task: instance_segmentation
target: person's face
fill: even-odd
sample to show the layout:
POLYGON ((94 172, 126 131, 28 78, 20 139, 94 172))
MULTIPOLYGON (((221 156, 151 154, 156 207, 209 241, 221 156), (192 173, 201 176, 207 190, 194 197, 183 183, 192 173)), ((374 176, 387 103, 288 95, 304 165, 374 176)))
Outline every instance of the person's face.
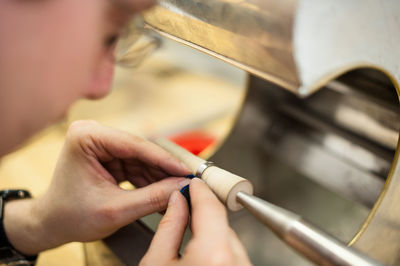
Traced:
POLYGON ((0 142, 0 155, 8 151, 41 128, 63 116, 70 105, 79 97, 98 98, 106 95, 109 90, 113 72, 113 49, 116 38, 123 28, 130 16, 150 6, 155 0, 3 0, 0 3, 0 124, 2 135, 0 142))

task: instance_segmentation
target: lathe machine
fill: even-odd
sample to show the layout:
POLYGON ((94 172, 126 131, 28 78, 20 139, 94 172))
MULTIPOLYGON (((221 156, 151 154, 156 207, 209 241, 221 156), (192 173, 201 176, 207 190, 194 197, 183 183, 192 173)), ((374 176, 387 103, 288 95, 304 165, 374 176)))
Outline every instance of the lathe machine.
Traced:
MULTIPOLYGON (((229 136, 210 159, 221 167, 251 180, 255 187, 255 194, 267 200, 273 195, 275 204, 296 212, 360 251, 382 263, 390 265, 400 265, 400 170, 398 140, 400 125, 399 93, 400 75, 400 2, 396 0, 215 0, 161 0, 150 12, 144 14, 145 28, 227 62, 248 72, 247 96, 239 116, 229 136)), ((283 253, 273 255, 274 246, 262 244, 262 238, 272 238, 264 227, 248 226, 257 222, 244 213, 231 213, 232 225, 247 248, 254 264, 262 265, 308 265, 307 261, 283 253)))

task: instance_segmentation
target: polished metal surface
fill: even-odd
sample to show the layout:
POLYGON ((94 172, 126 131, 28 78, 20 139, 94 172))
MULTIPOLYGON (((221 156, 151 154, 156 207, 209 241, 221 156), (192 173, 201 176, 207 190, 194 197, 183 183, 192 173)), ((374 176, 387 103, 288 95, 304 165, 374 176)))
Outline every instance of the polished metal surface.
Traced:
POLYGON ((145 20, 148 26, 166 36, 213 55, 259 76, 273 81, 289 89, 295 91, 300 85, 293 55, 293 29, 297 0, 267 1, 263 0, 249 1, 225 0, 161 0, 156 7, 144 15, 145 20))
POLYGON ((300 216, 244 192, 237 193, 237 201, 241 204, 254 215, 284 241, 303 255, 318 265, 335 265, 362 266, 383 265, 347 246, 340 241, 302 220, 300 216))
POLYGON ((133 68, 138 66, 146 57, 157 49, 161 44, 161 40, 158 35, 155 34, 144 27, 144 22, 142 16, 135 16, 121 34, 116 46, 114 54, 116 63, 119 66, 127 68, 133 68))
POLYGON ((197 177, 201 178, 204 171, 208 168, 215 165, 214 164, 214 163, 210 161, 207 161, 205 162, 199 166, 199 167, 196 172, 196 177, 197 177))
POLYGON ((362 77, 376 75, 377 71, 365 70, 359 70, 348 74, 337 80, 328 83, 326 88, 305 99, 299 99, 286 93, 271 90, 270 86, 265 86, 266 96, 277 101, 269 101, 270 113, 266 112, 264 116, 272 119, 271 126, 264 141, 269 152, 293 165, 304 174, 313 180, 345 197, 360 203, 370 208, 374 205, 384 185, 385 180, 389 173, 396 148, 400 126, 399 107, 397 102, 395 89, 388 79, 382 73, 380 79, 367 79, 362 77), (363 85, 356 84, 360 78, 363 78, 363 85), (375 95, 376 91, 380 91, 380 95, 375 95))
MULTIPOLYGON (((251 120, 260 125, 254 125, 254 131, 260 131, 261 136, 249 137, 247 131, 251 128, 246 121, 239 120, 239 127, 243 127, 246 132, 242 137, 249 143, 250 139, 269 153, 288 163, 303 174, 314 181, 347 198, 370 208, 374 205, 384 185, 386 177, 389 173, 396 147, 393 142, 398 139, 389 140, 386 135, 392 134, 397 137, 396 133, 400 128, 399 108, 395 98, 386 97, 382 90, 381 97, 372 97, 371 90, 359 90, 346 80, 349 75, 353 80, 359 78, 361 74, 370 73, 366 70, 353 72, 331 83, 349 87, 348 91, 333 90, 329 82, 326 88, 305 99, 301 99, 288 93, 269 83, 253 77, 248 85, 252 87, 246 103, 252 109, 251 120)), ((389 85, 383 90, 392 91, 390 95, 395 96, 394 87, 389 85)), ((375 84, 371 80, 370 87, 375 84)))
MULTIPOLYGON (((400 126, 400 111, 394 86, 384 74, 370 69, 364 69, 351 72, 339 78, 308 98, 301 99, 268 82, 255 77, 250 77, 248 95, 237 123, 231 134, 223 145, 210 159, 219 165, 252 181, 256 189, 255 193, 273 203, 288 209, 293 210, 331 234, 377 260, 386 264, 395 265, 399 263, 400 245, 398 238, 400 234, 400 212, 397 205, 400 186, 398 184, 396 172, 398 168, 395 140, 385 137, 398 131, 400 126), (343 201, 339 198, 347 198, 350 202, 343 201), (318 186, 328 190, 321 190, 318 186)), ((231 223, 245 244, 254 247, 249 240, 252 233, 244 227, 246 218, 238 215, 232 215, 231 223)), ((278 265, 286 265, 294 262, 289 257, 281 256, 278 265)), ((271 258, 264 259, 269 262, 274 256, 270 254, 271 258)), ((262 255, 254 253, 254 258, 262 255)))
POLYGON ((160 0, 158 5, 152 11, 145 14, 145 21, 149 27, 169 37, 233 64, 255 75, 275 83, 300 95, 306 96, 320 88, 331 80, 347 71, 360 67, 370 67, 379 69, 388 73, 400 81, 400 65, 398 44, 400 40, 398 13, 400 12, 400 3, 396 0, 355 0, 351 1, 337 0, 322 1, 316 0, 185 0, 160 0))

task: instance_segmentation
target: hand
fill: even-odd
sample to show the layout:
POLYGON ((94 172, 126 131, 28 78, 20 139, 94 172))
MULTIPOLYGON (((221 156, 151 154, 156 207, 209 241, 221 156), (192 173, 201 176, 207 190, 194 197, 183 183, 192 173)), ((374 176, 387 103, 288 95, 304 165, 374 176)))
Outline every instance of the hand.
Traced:
POLYGON ((202 180, 195 178, 190 182, 190 191, 192 210, 192 221, 191 228, 193 232, 193 237, 186 248, 182 258, 179 258, 178 253, 182 239, 188 220, 188 210, 186 201, 182 195, 178 192, 173 192, 169 201, 167 211, 160 223, 149 249, 141 262, 140 266, 153 265, 240 265, 251 265, 245 250, 235 233, 229 226, 225 208, 202 180))
POLYGON ((21 252, 27 254, 33 254, 71 241, 91 241, 103 238, 111 234, 123 226, 151 213, 164 210, 167 205, 170 194, 189 182, 182 178, 176 178, 189 175, 189 170, 180 162, 155 144, 123 132, 102 126, 92 121, 80 121, 72 124, 67 134, 65 143, 58 162, 51 185, 46 193, 41 198, 30 200, 12 201, 6 204, 5 225, 7 234, 12 244, 21 252), (139 188, 131 191, 124 190, 117 185, 126 179, 139 188))

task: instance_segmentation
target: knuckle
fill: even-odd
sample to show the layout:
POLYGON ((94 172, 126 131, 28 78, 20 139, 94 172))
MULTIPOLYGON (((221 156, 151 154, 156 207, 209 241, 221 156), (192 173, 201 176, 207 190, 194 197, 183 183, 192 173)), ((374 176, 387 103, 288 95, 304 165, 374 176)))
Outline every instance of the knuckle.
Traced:
POLYGON ((158 228, 165 228, 174 227, 176 223, 176 220, 172 218, 165 215, 164 216, 159 223, 158 228))
POLYGON ((74 121, 70 126, 67 132, 66 139, 67 142, 72 149, 80 148, 84 150, 86 152, 90 152, 90 148, 94 143, 93 132, 94 132, 93 128, 98 125, 96 121, 90 120, 77 120, 79 121, 74 121))
POLYGON ((78 120, 73 122, 72 122, 70 126, 69 127, 69 131, 73 131, 80 130, 83 128, 93 127, 94 126, 98 124, 96 121, 92 120, 78 120))
POLYGON ((149 205, 156 210, 163 210, 166 208, 167 204, 167 200, 169 195, 167 195, 166 191, 165 191, 161 189, 153 189, 155 190, 150 190, 148 194, 147 195, 147 200, 149 205))
POLYGON ((213 250, 209 256, 210 260, 209 259, 208 265, 213 266, 218 266, 235 265, 234 255, 232 252, 231 248, 226 245, 223 245, 218 248, 213 250))
POLYGON ((91 131, 90 128, 92 128, 97 122, 90 120, 77 120, 79 121, 74 121, 69 127, 67 133, 67 138, 70 140, 76 140, 81 138, 85 136, 88 136, 91 131))
POLYGON ((98 209, 96 215, 106 226, 111 226, 111 227, 115 226, 119 224, 121 219, 121 211, 118 207, 110 205, 106 205, 98 209))

